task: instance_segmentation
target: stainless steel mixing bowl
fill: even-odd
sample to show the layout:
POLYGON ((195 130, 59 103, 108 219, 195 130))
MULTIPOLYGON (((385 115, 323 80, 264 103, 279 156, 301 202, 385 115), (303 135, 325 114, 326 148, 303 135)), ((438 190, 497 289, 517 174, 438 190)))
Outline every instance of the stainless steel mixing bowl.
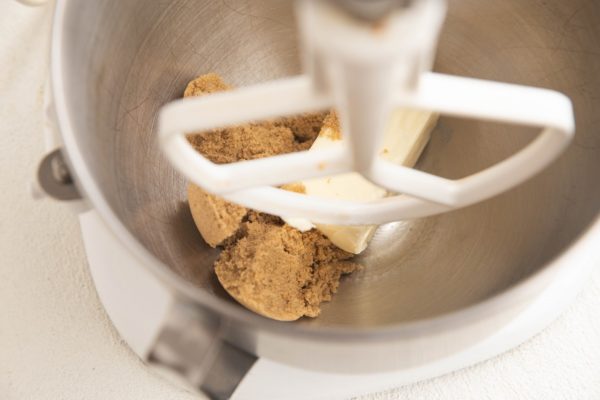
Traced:
MULTIPOLYGON (((435 69, 442 72, 551 88, 564 92, 573 99, 577 128, 576 138, 566 154, 535 179, 503 195, 468 208, 438 216, 383 225, 360 261, 367 267, 344 280, 333 301, 324 305, 321 317, 290 323, 273 322, 247 311, 230 298, 219 285, 210 267, 218 253, 204 244, 193 223, 186 201, 185 182, 160 153, 156 139, 157 109, 167 102, 181 96, 187 82, 199 74, 214 71, 236 86, 299 73, 295 23, 290 1, 204 0, 147 1, 143 0, 81 2, 58 0, 53 34, 52 79, 58 117, 69 163, 78 185, 118 237, 183 300, 202 312, 227 323, 226 339, 252 352, 300 366, 330 370, 372 371, 415 366, 457 351, 494 332, 540 292, 558 268, 568 268, 567 258, 577 241, 596 220, 600 206, 600 132, 600 2, 577 0, 450 1, 449 12, 441 37, 435 69)), ((418 167, 451 178, 461 177, 503 159, 530 141, 535 132, 522 128, 442 117, 418 167)))

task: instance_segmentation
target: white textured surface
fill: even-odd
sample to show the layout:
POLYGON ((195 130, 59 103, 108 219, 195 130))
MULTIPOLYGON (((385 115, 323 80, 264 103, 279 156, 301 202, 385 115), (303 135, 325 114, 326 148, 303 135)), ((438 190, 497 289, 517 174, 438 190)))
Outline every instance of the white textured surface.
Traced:
POLYGON ((43 150, 42 117, 43 86, 46 75, 46 41, 49 24, 49 10, 28 8, 12 1, 4 0, 0 3, 0 180, 0 253, 2 257, 0 267, 0 396, 2 400, 43 399, 168 399, 180 400, 197 398, 172 386, 145 368, 119 338, 105 316, 92 285, 84 255, 77 217, 64 205, 49 200, 35 201, 30 198, 27 186, 43 150))
MULTIPOLYGON (((42 9, 35 10, 4 0, 0 5, 0 182, 0 255, 0 399, 193 399, 191 395, 172 386, 146 369, 116 335, 102 310, 90 280, 76 217, 63 205, 47 200, 36 202, 29 198, 27 185, 43 149, 41 110, 45 72, 46 33, 48 28, 48 14, 42 9)), ((586 288, 566 314, 540 335, 511 352, 481 365, 440 378, 373 396, 367 399, 498 399, 600 399, 600 270, 596 269, 586 288)))

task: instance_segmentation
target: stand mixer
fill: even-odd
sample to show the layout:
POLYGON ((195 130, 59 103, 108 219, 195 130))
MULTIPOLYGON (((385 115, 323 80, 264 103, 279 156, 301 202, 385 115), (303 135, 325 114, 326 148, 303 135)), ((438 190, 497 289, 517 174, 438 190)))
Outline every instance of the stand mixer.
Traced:
POLYGON ((299 3, 298 21, 289 2, 269 1, 236 3, 190 0, 160 2, 103 0, 89 4, 57 0, 54 22, 51 79, 57 120, 64 155, 75 184, 118 239, 142 266, 144 273, 155 276, 173 297, 150 352, 156 361, 175 364, 199 385, 207 354, 220 358, 214 344, 304 369, 342 373, 399 371, 428 365, 458 353, 493 335, 522 312, 575 258, 589 240, 599 209, 597 134, 594 120, 600 83, 595 72, 598 6, 584 2, 510 2, 449 1, 448 17, 440 35, 435 67, 436 73, 429 72, 444 8, 438 1, 392 2, 380 12, 365 11, 360 2, 299 3), (185 198, 185 181, 180 172, 206 189, 248 206, 282 216, 301 216, 315 222, 338 224, 384 223, 361 258, 366 268, 343 282, 340 292, 316 320, 285 324, 260 318, 231 301, 219 286, 209 268, 218 254, 203 244, 191 220, 185 198), (345 144, 330 152, 298 153, 241 165, 210 165, 188 147, 184 133, 329 107, 340 112, 345 144), (384 164, 374 155, 383 119, 397 106, 437 111, 443 114, 418 171, 384 164), (332 201, 284 192, 266 186, 353 170, 400 195, 368 203, 332 201), (218 72, 241 89, 199 99, 178 100, 187 81, 208 70, 218 72), (514 84, 545 86, 568 94, 578 112, 576 142, 552 166, 548 166, 574 136, 570 101, 553 91, 521 87, 514 84), (356 64, 373 72, 369 81, 349 79, 356 64), (358 36, 344 41, 329 32, 353 28, 358 36), (406 43, 386 29, 414 34, 415 42, 406 43), (546 167, 550 167, 526 185, 506 191, 546 167), (364 81, 373 92, 367 96, 345 96, 353 90, 365 91, 364 81), (391 52, 365 45, 389 40, 391 52), (531 143, 532 127, 545 130, 531 143), (237 102, 249 107, 231 113, 237 102), (490 121, 514 123, 508 129, 490 121), (487 171, 464 178, 499 161, 487 171), (389 25, 373 23, 384 16, 389 25), (310 26, 324 17, 329 23, 310 26), (307 75, 297 76, 302 63, 307 75), (429 21, 416 27, 409 21, 429 21))

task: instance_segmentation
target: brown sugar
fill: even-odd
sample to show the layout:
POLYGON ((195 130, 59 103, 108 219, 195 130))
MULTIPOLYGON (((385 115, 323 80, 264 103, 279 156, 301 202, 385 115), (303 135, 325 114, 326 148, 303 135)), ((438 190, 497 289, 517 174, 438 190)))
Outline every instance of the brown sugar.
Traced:
POLYGON ((332 140, 341 140, 341 131, 339 119, 335 112, 331 112, 323 121, 323 134, 327 137, 332 140))
POLYGON ((211 161, 219 164, 235 162, 241 160, 249 160, 296 151, 297 143, 292 132, 289 128, 268 123, 261 124, 249 124, 211 132, 204 135, 193 135, 188 139, 195 149, 200 152, 211 161))
MULTIPOLYGON (((195 223, 206 242, 213 247, 222 246, 223 250, 215 264, 215 272, 220 283, 234 299, 251 310, 265 316, 282 321, 295 320, 303 316, 315 317, 319 315, 321 302, 330 300, 337 290, 341 276, 356 270, 360 266, 348 260, 354 256, 336 247, 322 234, 315 230, 301 232, 287 225, 278 217, 250 210, 207 193, 191 183, 188 188, 190 207, 195 223)), ((203 133, 187 135, 194 148, 215 163, 226 163, 253 159, 309 149, 324 124, 338 124, 335 115, 327 117, 327 113, 319 113, 249 124, 203 133)), ((206 74, 190 82, 185 91, 185 96, 197 96, 231 89, 217 74, 206 74)), ((300 193, 305 192, 301 184, 284 185, 284 189, 300 193)))
POLYGON ((184 92, 184 97, 196 96, 200 96, 223 91, 230 90, 231 86, 227 85, 220 76, 214 73, 210 73, 208 74, 204 74, 189 82, 184 92))
POLYGON ((301 194, 305 194, 306 193, 306 189, 303 183, 295 182, 294 183, 290 183, 282 185, 280 188, 288 191, 297 193, 301 194))
POLYGON ((308 149, 319 134, 326 118, 327 113, 318 113, 314 114, 310 114, 294 117, 286 117, 279 120, 280 123, 288 127, 292 132, 298 144, 299 150, 308 149))
POLYGON ((242 225, 240 237, 234 244, 225 247, 215 265, 215 271, 221 284, 235 299, 251 310, 265 316, 282 321, 295 320, 303 316, 315 317, 319 315, 321 302, 331 300, 332 296, 337 290, 341 275, 359 268, 357 264, 347 261, 352 255, 337 248, 317 231, 302 232, 282 223, 268 223, 252 219, 242 225))
POLYGON ((207 193, 194 184, 188 184, 188 200, 191 212, 196 225, 205 241, 212 247, 220 245, 227 239, 234 235, 238 230, 243 219, 247 213, 247 209, 236 204, 228 202, 217 196, 207 193))
MULTIPOLYGON (((196 150, 213 162, 221 164, 234 162, 242 160, 249 160, 308 149, 317 137, 328 113, 317 113, 298 116, 281 118, 276 120, 242 125, 205 133, 188 135, 188 140, 196 150)), ((200 96, 231 89, 217 74, 207 74, 199 77, 190 82, 184 92, 184 97, 195 96, 200 96)))

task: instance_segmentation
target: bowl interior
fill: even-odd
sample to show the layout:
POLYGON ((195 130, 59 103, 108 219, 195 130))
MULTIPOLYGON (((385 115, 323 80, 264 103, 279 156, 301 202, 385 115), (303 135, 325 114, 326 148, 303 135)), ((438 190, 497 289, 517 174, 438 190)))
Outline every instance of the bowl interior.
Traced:
MULTIPOLYGON (((600 3, 572 0, 493 1, 452 0, 440 41, 435 71, 551 88, 565 92, 574 102, 578 131, 572 147, 550 168, 524 185, 491 200, 454 212, 418 220, 382 225, 361 261, 367 268, 343 280, 339 293, 324 307, 321 317, 297 322, 319 326, 374 327, 436 316, 477 303, 506 289, 540 269, 570 244, 596 216, 600 207, 600 136, 598 132, 600 93, 600 3)), ((234 302, 219 286, 211 267, 218 252, 206 246, 195 228, 185 199, 185 181, 169 164, 158 149, 156 138, 157 110, 168 101, 180 97, 187 82, 202 73, 217 72, 233 85, 244 85, 299 73, 296 29, 291 2, 186 0, 156 1, 132 0, 125 2, 102 0, 90 3, 70 2, 66 7, 63 50, 65 95, 78 146, 104 198, 131 234, 159 260, 202 291, 208 291, 221 301, 234 302)), ((495 163, 527 144, 535 134, 531 129, 442 117, 417 168, 456 179, 495 163)))

